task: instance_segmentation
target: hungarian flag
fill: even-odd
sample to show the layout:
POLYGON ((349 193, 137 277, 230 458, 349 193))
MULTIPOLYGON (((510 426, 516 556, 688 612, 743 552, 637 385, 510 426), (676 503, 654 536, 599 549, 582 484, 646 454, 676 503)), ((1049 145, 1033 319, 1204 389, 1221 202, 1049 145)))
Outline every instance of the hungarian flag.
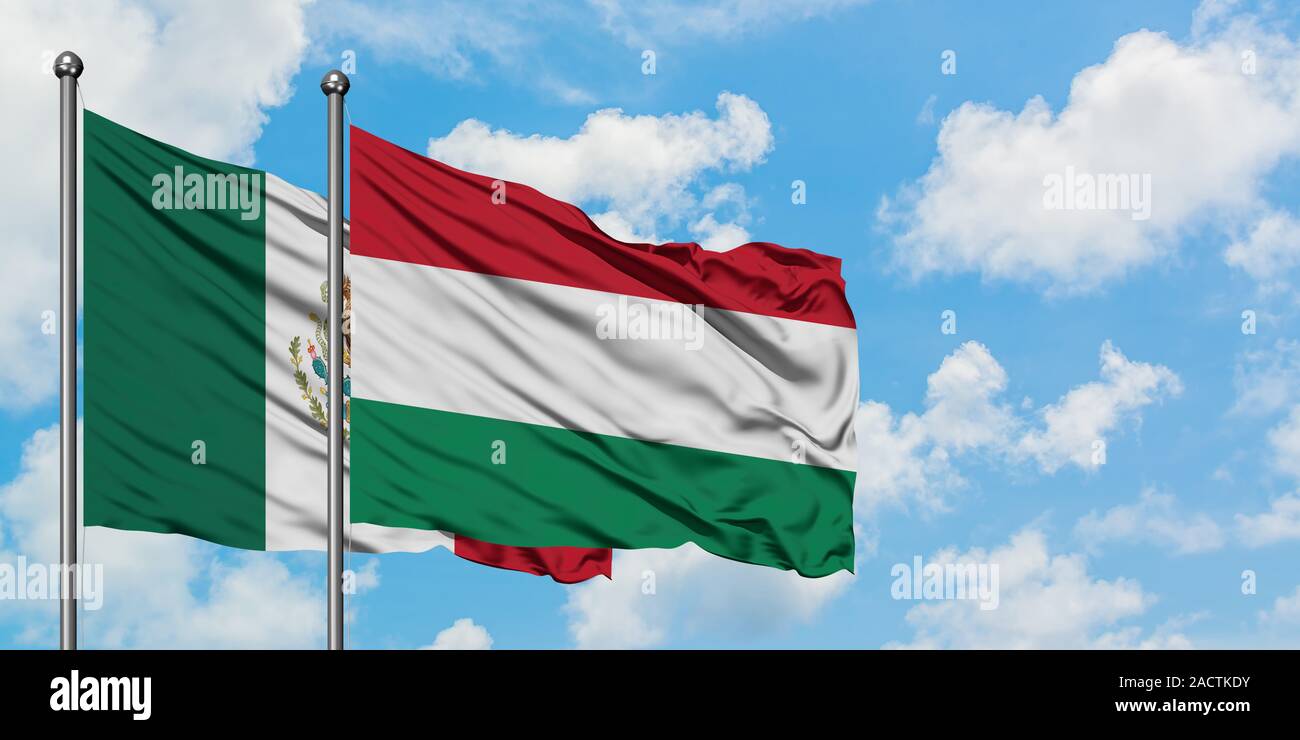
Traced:
POLYGON ((853 567, 852 500, 856 466, 853 419, 858 399, 857 338, 837 258, 755 242, 718 254, 691 244, 628 244, 605 235, 582 211, 525 186, 459 170, 351 128, 351 161, 354 384, 352 414, 353 521, 388 527, 447 530, 518 545, 669 549, 690 541, 722 557, 820 576, 853 567))
MULTIPOLYGON (((326 481, 327 233, 325 200, 265 172, 205 159, 146 137, 87 111, 84 123, 84 524, 131 530, 182 533, 223 545, 256 550, 324 550, 326 546, 326 481)), ((353 523, 346 534, 358 552, 421 551, 444 545, 461 557, 499 567, 548 575, 566 583, 611 573, 609 549, 507 547, 451 534, 449 529, 353 523)), ((344 325, 345 398, 351 397, 351 325, 345 308, 344 325)), ((350 279, 343 288, 346 307, 353 289, 350 279)), ((424 382, 437 383, 438 374, 430 371, 424 382)), ((425 355, 435 366, 448 359, 425 355)))

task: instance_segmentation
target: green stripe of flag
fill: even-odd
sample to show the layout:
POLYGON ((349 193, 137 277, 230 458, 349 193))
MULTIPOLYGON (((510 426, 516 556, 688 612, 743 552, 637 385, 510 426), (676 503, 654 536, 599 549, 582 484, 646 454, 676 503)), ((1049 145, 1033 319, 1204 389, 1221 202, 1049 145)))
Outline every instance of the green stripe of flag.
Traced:
POLYGON ((258 190, 243 195, 264 198, 264 176, 259 171, 205 159, 143 136, 88 111, 84 117, 84 524, 158 532, 177 532, 236 547, 259 549, 265 546, 265 257, 265 203, 259 200, 251 209, 216 201, 225 181, 209 180, 209 175, 257 176, 258 190), (183 176, 196 176, 205 182, 203 209, 157 197, 160 186, 176 177, 178 166, 183 176), (194 442, 205 445, 206 464, 193 464, 194 442))
POLYGON ((850 517, 854 476, 853 472, 380 402, 357 398, 352 403, 353 429, 366 431, 352 435, 352 521, 399 527, 444 529, 480 539, 538 546, 555 545, 625 548, 672 548, 691 541, 718 555, 747 562, 795 570, 806 576, 821 576, 854 567, 850 517))

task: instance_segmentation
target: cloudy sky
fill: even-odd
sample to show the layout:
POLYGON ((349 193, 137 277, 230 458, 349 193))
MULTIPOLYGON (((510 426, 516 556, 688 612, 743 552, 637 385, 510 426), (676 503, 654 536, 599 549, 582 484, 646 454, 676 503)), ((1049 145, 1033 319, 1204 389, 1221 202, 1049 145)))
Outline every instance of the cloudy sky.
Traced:
MULTIPOLYGON (((1300 245, 1300 15, 1278 3, 1173 0, 1064 4, 809 0, 796 4, 745 0, 536 2, 154 2, 5 4, 0 13, 10 106, 0 125, 9 176, 0 182, 7 224, 0 256, 0 562, 57 559, 57 346, 40 321, 57 304, 57 87, 48 67, 55 52, 72 47, 86 60, 85 105, 132 128, 208 157, 256 165, 306 188, 324 189, 322 72, 354 58, 351 122, 448 163, 530 185, 582 206, 612 235, 647 240, 693 240, 716 250, 759 239, 841 256, 859 331, 862 399, 858 412, 857 571, 816 580, 718 559, 693 547, 616 553, 614 580, 570 586, 462 562, 446 552, 351 558, 361 592, 349 601, 350 646, 376 648, 677 647, 1151 647, 1300 646, 1300 245), (999 565, 999 604, 892 599, 892 569, 917 558, 999 565), (1049 208, 1047 178, 1072 172, 1137 175, 1148 210, 1049 208)), ((92 647, 315 647, 324 643, 323 555, 243 553, 176 536, 93 530, 84 536, 85 560, 106 564, 105 608, 83 615, 83 644, 92 647)), ((45 647, 57 643, 54 603, 0 601, 0 646, 45 647)))

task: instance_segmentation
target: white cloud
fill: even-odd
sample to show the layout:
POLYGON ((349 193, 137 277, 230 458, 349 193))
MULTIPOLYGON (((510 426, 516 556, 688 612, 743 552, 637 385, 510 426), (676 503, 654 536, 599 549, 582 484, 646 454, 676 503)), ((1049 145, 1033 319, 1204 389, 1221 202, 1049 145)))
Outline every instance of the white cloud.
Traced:
MULTIPOLYGON (((1139 268, 1171 258, 1182 235, 1199 227, 1226 228, 1252 222, 1271 209, 1261 200, 1262 183, 1281 161, 1300 153, 1300 47, 1290 38, 1265 32, 1249 18, 1202 13, 1201 34, 1182 44, 1145 29, 1120 37, 1106 61, 1081 71, 1073 78, 1066 106, 1055 113, 1041 96, 1030 99, 1019 113, 967 101, 945 119, 938 136, 937 155, 926 174, 880 204, 880 223, 893 232, 895 265, 917 277, 935 273, 977 272, 989 279, 1032 283, 1055 293, 1088 291, 1139 268), (1045 177, 1065 174, 1067 166, 1084 174, 1150 174, 1150 219, 1136 221, 1129 210, 1055 210, 1044 207, 1045 177), (1256 73, 1243 74, 1243 49, 1256 53, 1256 73)), ((1274 244, 1264 258, 1243 247, 1229 256, 1252 269, 1283 258, 1274 244)))
POLYGON ((56 391, 57 339, 41 333, 41 312, 58 309, 57 85, 50 68, 55 54, 69 48, 81 55, 87 67, 81 79, 86 106, 130 127, 208 157, 248 163, 269 109, 285 102, 307 43, 301 2, 264 3, 253 0, 225 3, 193 2, 167 4, 125 1, 113 3, 5 3, 0 6, 0 26, 10 32, 0 50, 0 63, 7 71, 7 97, 25 104, 10 107, 0 122, 0 150, 10 174, 0 185, 0 197, 6 204, 6 239, 0 250, 0 294, 6 295, 6 309, 0 319, 0 352, 9 367, 0 379, 0 409, 23 409, 51 398, 56 391))
POLYGON ((1044 408, 1040 413, 1045 423, 1043 430, 1032 431, 1019 441, 1018 451, 1036 460, 1043 472, 1052 473, 1069 462, 1083 468, 1096 468, 1101 458, 1094 458, 1094 442, 1104 443, 1106 437, 1119 427, 1126 417, 1136 417, 1136 412, 1149 404, 1181 394, 1181 383, 1177 375, 1164 366, 1130 361, 1108 340, 1101 347, 1101 379, 1072 389, 1056 403, 1044 408))
POLYGON ((539 79, 539 85, 544 92, 566 104, 578 106, 593 106, 597 101, 596 95, 591 91, 558 78, 551 74, 543 74, 539 79))
POLYGON ((1300 478, 1300 403, 1292 407, 1286 419, 1269 431, 1267 438, 1273 453, 1273 466, 1278 470, 1286 474, 1300 478))
POLYGON ((1234 8, 1241 0, 1203 0, 1193 12, 1192 23, 1192 35, 1198 37, 1203 36, 1216 27, 1231 19, 1234 8))
POLYGON ((647 233, 642 233, 620 213, 616 211, 607 211, 605 212, 591 215, 592 220, 607 234, 616 239, 630 243, 639 243, 658 244, 665 241, 656 234, 653 228, 647 233))
POLYGON ((1260 612, 1260 620, 1265 623, 1280 625, 1300 625, 1300 586, 1297 586, 1294 592, 1290 595, 1278 597, 1270 610, 1260 612))
MULTIPOLYGON (((158 600, 158 608, 154 613, 122 612, 122 616, 113 615, 113 626, 129 637, 122 646, 250 648, 256 649, 319 648, 325 643, 325 597, 315 578, 295 575, 280 561, 269 555, 249 552, 236 555, 233 564, 213 559, 202 568, 186 574, 185 584, 193 589, 195 579, 204 578, 209 582, 205 598, 187 597, 177 588, 171 604, 158 600)), ((113 571, 142 570, 140 558, 134 557, 129 561, 119 561, 113 571)), ((180 539, 174 535, 147 535, 123 532, 114 534, 126 539, 161 538, 180 539)), ((87 627, 98 632, 97 613, 88 617, 87 627)), ((124 595, 115 590, 109 595, 116 600, 124 595)), ((182 585, 179 578, 170 586, 182 585)), ((113 588, 111 580, 105 588, 113 588)))
POLYGON ((373 556, 366 559, 365 563, 359 568, 352 569, 354 577, 354 586, 358 594, 373 590, 379 587, 380 583, 379 566, 380 562, 378 558, 373 556))
POLYGON ((906 413, 896 420, 888 405, 868 400, 859 408, 855 422, 859 461, 854 505, 867 515, 883 504, 901 505, 913 500, 928 512, 945 510, 944 494, 965 484, 950 464, 953 456, 978 448, 1004 449, 1016 423, 1010 408, 997 400, 1007 385, 1007 375, 985 346, 974 341, 965 343, 943 360, 939 368, 928 377, 924 413, 906 413))
POLYGON ((916 120, 917 124, 926 126, 934 124, 935 120, 935 106, 938 100, 938 96, 934 94, 930 94, 926 99, 917 115, 916 120))
POLYGON ((708 213, 690 226, 690 232, 695 239, 703 248, 716 251, 725 251, 749 242, 751 237, 746 229, 735 222, 719 223, 714 213, 708 213))
POLYGON ((745 171, 762 162, 774 143, 769 119, 756 102, 745 96, 724 92, 717 97, 718 116, 712 118, 700 111, 683 114, 629 116, 619 109, 603 109, 590 114, 578 132, 567 138, 535 135, 526 136, 491 127, 475 118, 463 121, 444 137, 430 139, 427 155, 461 168, 533 186, 551 196, 569 202, 606 207, 608 212, 594 218, 617 235, 654 234, 657 226, 674 227, 694 215, 699 232, 709 239, 731 240, 741 233, 703 219, 729 205, 736 207, 737 191, 743 204, 743 190, 731 183, 717 196, 712 192, 700 198, 691 191, 707 172, 745 171))
POLYGON ((746 226, 750 222, 749 202, 743 187, 736 183, 727 183, 711 188, 700 201, 701 208, 708 211, 705 215, 690 225, 689 230, 694 239, 704 248, 716 251, 725 251, 752 241, 746 226), (719 214, 723 214, 724 220, 719 222, 719 214))
POLYGON ((845 591, 855 580, 845 571, 821 578, 803 578, 796 573, 723 559, 690 544, 674 549, 617 551, 615 566, 618 577, 613 580, 594 579, 571 589, 565 606, 571 635, 579 648, 647 648, 694 637, 722 639, 768 634, 813 619, 825 605, 845 591))
POLYGON ((974 342, 966 342, 943 360, 938 370, 927 378, 926 407, 925 417, 928 427, 928 436, 939 445, 952 451, 959 452, 974 448, 1001 444, 1013 427, 1012 413, 1007 406, 993 401, 1007 388, 1007 373, 984 346, 974 342))
POLYGON ((1191 640, 1182 632, 1185 627, 1208 616, 1208 612, 1201 611, 1190 615, 1180 615, 1172 618, 1154 628, 1148 635, 1144 636, 1142 628, 1137 626, 1122 627, 1099 637, 1092 647, 1103 650, 1190 650, 1195 648, 1191 640))
POLYGON ((1095 510, 1076 522, 1075 534, 1090 551, 1110 542, 1144 542, 1168 548, 1177 554, 1188 554, 1218 550, 1225 544, 1225 535, 1219 525, 1205 513, 1190 515, 1180 512, 1174 495, 1147 488, 1142 491, 1137 503, 1115 506, 1099 516, 1095 510))
MULTIPOLYGON (((58 348, 59 272, 57 231, 46 240, 43 252, 32 246, 40 242, 32 236, 38 229, 17 227, 0 250, 0 294, 5 295, 5 309, 0 314, 0 356, 6 357, 6 371, 0 379, 0 410, 22 410, 49 398, 56 393, 58 378, 58 348)), ((0 184, 0 197, 5 197, 8 186, 0 184)), ((57 211, 53 211, 52 220, 57 218, 57 211)))
MULTIPOLYGON (((360 43, 363 53, 378 62, 420 66, 437 75, 454 79, 471 78, 479 58, 496 63, 507 61, 532 44, 528 15, 536 10, 532 3, 496 4, 450 0, 435 0, 418 3, 402 2, 366 3, 349 0, 327 0, 316 7, 310 18, 312 36, 324 45, 337 46, 344 43, 360 43)), ((370 63, 365 55, 357 60, 358 70, 370 63)))
POLYGON ((469 618, 461 618, 454 621, 452 626, 440 631, 432 644, 421 648, 427 650, 490 650, 493 644, 493 639, 487 630, 469 618))
MULTIPOLYGON (((137 647, 304 648, 318 647, 324 640, 324 596, 316 578, 294 575, 276 556, 265 553, 242 553, 227 562, 217 558, 218 548, 184 536, 120 531, 93 526, 81 532, 82 562, 103 565, 103 607, 96 611, 83 611, 81 619, 85 646, 114 648, 137 647)), ((0 561, 14 563, 20 555, 30 563, 58 563, 58 426, 38 430, 24 446, 20 469, 15 479, 0 488, 0 519, 4 533, 0 561)), ((9 602, 0 617, 13 623, 32 641, 55 642, 57 619, 56 601, 25 602, 9 602)))
POLYGON ((340 63, 339 50, 353 46, 359 71, 375 63, 420 68, 445 79, 478 81, 485 70, 507 71, 506 79, 531 85, 545 98, 580 107, 596 103, 599 95, 563 78, 557 70, 548 68, 543 46, 547 42, 575 43, 575 27, 603 32, 640 50, 655 40, 654 46, 671 46, 695 38, 735 38, 788 23, 826 15, 840 8, 863 4, 869 0, 806 0, 797 4, 768 3, 763 0, 711 0, 686 4, 676 2, 632 3, 619 0, 591 0, 590 6, 533 0, 488 4, 474 0, 318 0, 309 19, 311 35, 318 48, 315 60, 323 65, 340 63))
POLYGON ((1266 215, 1253 225, 1245 238, 1234 241, 1225 252, 1224 258, 1227 264, 1241 269, 1269 291, 1285 288, 1284 275, 1300 264, 1300 220, 1285 212, 1274 212, 1266 215))
POLYGON ((858 470, 854 495, 855 508, 868 517, 878 508, 885 505, 902 506, 914 501, 926 513, 947 510, 946 495, 964 486, 964 481, 951 465, 949 453, 942 447, 933 444, 929 437, 929 426, 921 415, 908 412, 896 421, 889 405, 868 400, 860 406, 855 417, 855 431, 858 447, 858 470))
POLYGON ((1072 388, 1056 403, 1044 407, 1032 415, 1021 414, 1002 398, 1009 382, 1006 372, 984 345, 972 341, 962 344, 928 377, 924 411, 896 417, 888 405, 873 401, 863 403, 856 416, 859 464, 855 502, 865 515, 883 504, 902 505, 915 501, 924 511, 944 511, 947 495, 965 485, 952 463, 960 456, 976 454, 1010 465, 1033 461, 1043 473, 1052 474, 1070 464, 1085 470, 1094 470, 1094 442, 1113 435, 1127 422, 1140 421, 1142 407, 1181 392, 1179 378, 1165 366, 1130 361, 1107 340, 1100 349, 1101 379, 1072 388))
POLYGON ((1236 399, 1230 413, 1246 415, 1267 415, 1281 410, 1300 400, 1300 341, 1279 339, 1271 349, 1248 351, 1239 356, 1234 369, 1234 384, 1236 399))
POLYGON ((577 6, 531 0, 491 4, 475 0, 380 0, 369 2, 351 0, 323 0, 315 4, 308 20, 315 49, 313 60, 321 65, 345 66, 350 60, 355 66, 355 72, 364 76, 364 70, 381 65, 421 69, 437 77, 480 84, 488 72, 497 80, 530 88, 544 100, 575 106, 591 106, 599 100, 595 93, 564 78, 557 70, 550 68, 542 46, 549 36, 561 35, 572 43, 573 27, 590 25, 592 19, 577 6))
POLYGON ((1300 493, 1291 493, 1275 499, 1271 504, 1269 511, 1254 515, 1236 514, 1237 536, 1247 547, 1259 547, 1300 538, 1300 493))
POLYGON ((671 44, 694 38, 736 38, 784 23, 798 22, 829 14, 844 8, 866 4, 870 0, 803 0, 797 3, 770 2, 766 0, 708 0, 644 2, 637 0, 589 0, 590 4, 601 13, 603 27, 630 45, 671 44))
POLYGON ((1008 543, 993 549, 973 548, 961 554, 954 549, 944 550, 925 560, 929 563, 997 563, 999 574, 999 601, 997 609, 983 610, 975 600, 954 600, 923 602, 907 611, 906 622, 916 631, 910 642, 886 647, 984 649, 1188 647, 1186 637, 1166 630, 1143 639, 1140 630, 1122 625, 1121 621, 1144 614, 1154 600, 1136 581, 1124 578, 1105 580, 1089 575, 1086 557, 1080 553, 1054 555, 1049 552, 1046 536, 1039 530, 1027 529, 1012 536, 1008 543))

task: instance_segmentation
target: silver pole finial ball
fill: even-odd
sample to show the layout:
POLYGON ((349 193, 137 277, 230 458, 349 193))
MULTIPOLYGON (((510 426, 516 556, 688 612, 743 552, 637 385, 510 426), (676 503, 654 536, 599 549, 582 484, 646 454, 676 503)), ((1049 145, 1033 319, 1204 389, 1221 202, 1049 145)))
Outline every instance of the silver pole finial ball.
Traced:
POLYGON ((338 70, 331 70, 322 78, 321 85, 322 92, 327 96, 333 94, 346 95, 350 87, 350 82, 347 76, 342 72, 338 70))
POLYGON ((84 68, 81 58, 76 54, 70 51, 66 51, 56 56, 53 66, 54 75, 59 78, 70 76, 77 79, 81 74, 84 68))

